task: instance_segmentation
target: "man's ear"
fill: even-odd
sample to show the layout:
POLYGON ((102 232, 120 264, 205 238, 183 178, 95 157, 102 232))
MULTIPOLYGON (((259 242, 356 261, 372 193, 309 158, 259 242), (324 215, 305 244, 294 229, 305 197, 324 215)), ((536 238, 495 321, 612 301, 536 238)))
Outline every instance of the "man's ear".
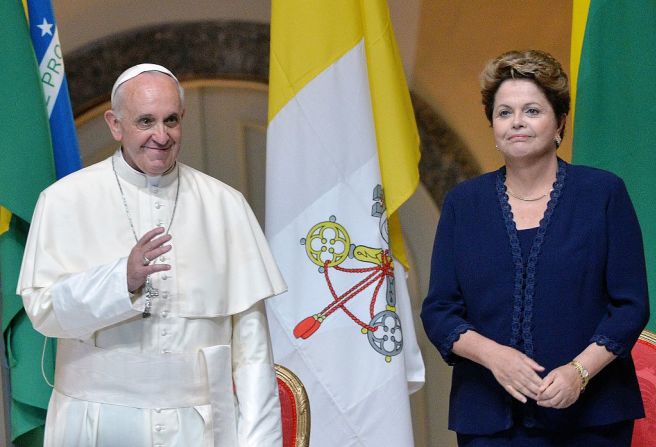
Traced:
POLYGON ((119 142, 122 141, 122 133, 120 123, 118 117, 114 111, 110 109, 104 113, 104 118, 114 139, 119 142))

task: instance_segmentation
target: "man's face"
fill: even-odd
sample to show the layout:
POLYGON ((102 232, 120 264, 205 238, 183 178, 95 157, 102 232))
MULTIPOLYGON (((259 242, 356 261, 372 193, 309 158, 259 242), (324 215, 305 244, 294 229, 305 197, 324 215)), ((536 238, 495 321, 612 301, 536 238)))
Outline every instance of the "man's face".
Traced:
POLYGON ((115 140, 121 142, 124 157, 131 167, 150 176, 157 176, 163 174, 173 166, 180 150, 181 136, 181 123, 184 112, 182 107, 176 82, 168 75, 157 72, 145 72, 127 81, 119 87, 120 98, 117 102, 117 110, 110 110, 105 113, 105 119, 115 140))

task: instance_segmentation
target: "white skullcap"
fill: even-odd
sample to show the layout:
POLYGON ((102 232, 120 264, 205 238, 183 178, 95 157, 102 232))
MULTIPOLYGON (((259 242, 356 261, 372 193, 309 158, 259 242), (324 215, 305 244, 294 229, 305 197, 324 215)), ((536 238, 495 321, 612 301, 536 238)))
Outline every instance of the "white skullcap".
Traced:
POLYGON ((127 69, 118 77, 113 86, 111 94, 111 102, 114 103, 115 94, 120 85, 133 78, 145 72, 154 71, 163 73, 173 78, 179 87, 179 81, 170 70, 160 65, 148 63, 142 63, 127 69))

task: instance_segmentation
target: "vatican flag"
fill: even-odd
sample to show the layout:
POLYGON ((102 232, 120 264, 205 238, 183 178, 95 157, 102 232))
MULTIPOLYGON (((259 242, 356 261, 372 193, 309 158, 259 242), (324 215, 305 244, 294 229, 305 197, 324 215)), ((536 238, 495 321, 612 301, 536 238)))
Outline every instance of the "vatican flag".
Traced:
POLYGON ((267 140, 266 233, 289 287, 288 293, 267 302, 275 361, 295 371, 307 389, 312 414, 310 446, 413 446, 409 394, 423 386, 424 367, 416 341, 403 263, 405 257, 396 210, 413 193, 418 181, 419 142, 413 113, 385 0, 342 1, 274 0, 272 4, 270 68, 269 124, 267 140))

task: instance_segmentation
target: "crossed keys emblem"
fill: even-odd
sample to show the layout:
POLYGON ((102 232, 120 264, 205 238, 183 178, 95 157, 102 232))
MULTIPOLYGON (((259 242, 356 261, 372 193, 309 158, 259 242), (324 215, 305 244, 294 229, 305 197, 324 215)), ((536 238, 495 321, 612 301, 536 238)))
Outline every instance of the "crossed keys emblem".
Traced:
MULTIPOLYGON (((337 310, 341 310, 355 323, 361 328, 361 333, 366 335, 370 345, 377 352, 384 356, 387 363, 391 362, 392 357, 397 355, 402 351, 403 343, 401 322, 396 311, 396 299, 394 281, 394 264, 389 250, 353 244, 345 227, 338 223, 335 216, 331 216, 327 221, 319 222, 310 229, 305 238, 299 240, 311 262, 318 266, 318 272, 323 275, 332 298, 331 302, 316 314, 307 317, 297 324, 293 332, 296 338, 307 339, 317 331, 325 320, 337 310), (347 290, 338 295, 330 278, 330 269, 344 273, 365 275, 362 279, 347 290), (349 301, 365 293, 366 290, 371 290, 371 294, 368 317, 357 317, 347 306, 349 301), (382 284, 386 283, 386 307, 375 314, 376 305, 382 284), (345 268, 340 265, 347 259, 353 259, 374 266, 364 266, 360 268, 345 268)), ((379 228, 384 240, 388 242, 387 222, 382 187, 378 184, 374 189, 371 215, 379 219, 379 228)))

